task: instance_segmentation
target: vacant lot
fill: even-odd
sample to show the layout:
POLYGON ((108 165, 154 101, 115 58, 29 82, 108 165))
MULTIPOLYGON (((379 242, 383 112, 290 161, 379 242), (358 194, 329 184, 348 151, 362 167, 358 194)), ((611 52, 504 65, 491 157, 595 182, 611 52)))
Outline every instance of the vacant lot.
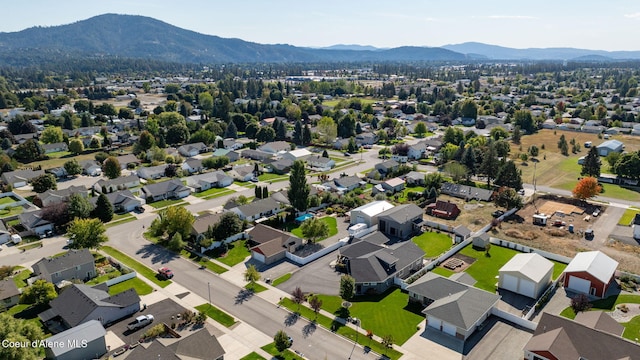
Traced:
MULTIPOLYGON (((589 149, 583 147, 586 141, 591 141, 595 147, 606 140, 600 138, 595 134, 576 132, 544 129, 535 134, 521 137, 521 145, 511 144, 511 156, 522 171, 522 178, 524 183, 533 183, 534 172, 537 184, 570 190, 572 190, 580 174, 581 166, 577 164, 578 158, 587 154, 589 149), (568 156, 561 155, 557 144, 562 134, 569 143, 573 138, 580 145, 581 151, 575 154, 570 152, 568 156), (518 159, 520 153, 526 153, 528 148, 535 144, 540 150, 536 163, 529 161, 524 163, 518 159)), ((603 196, 634 200, 640 200, 640 193, 615 185, 606 184, 603 196)), ((624 142, 626 151, 635 151, 640 150, 640 138, 623 135, 618 135, 611 138, 624 142)), ((603 173, 609 172, 607 162, 602 158, 603 163, 602 168, 603 173)))
POLYGON ((451 202, 456 204, 461 211, 459 216, 453 220, 446 220, 428 215, 424 215, 426 219, 441 223, 448 224, 454 227, 460 224, 464 224, 471 230, 476 231, 490 223, 493 218, 491 214, 499 208, 494 203, 478 201, 475 200, 467 202, 461 199, 446 195, 439 195, 438 200, 451 202))

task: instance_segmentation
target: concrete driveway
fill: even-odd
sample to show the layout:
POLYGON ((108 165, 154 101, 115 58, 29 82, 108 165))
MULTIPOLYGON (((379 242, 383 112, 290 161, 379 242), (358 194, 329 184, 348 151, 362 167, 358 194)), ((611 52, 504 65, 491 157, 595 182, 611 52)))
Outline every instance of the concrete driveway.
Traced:
POLYGON ((598 216, 596 221, 593 222, 594 238, 591 242, 592 247, 597 248, 604 246, 609 238, 609 235, 615 232, 619 220, 624 213, 626 209, 614 206, 610 206, 598 216))
POLYGON ((170 299, 166 299, 148 306, 146 310, 141 311, 134 314, 130 317, 125 318, 107 328, 121 339, 126 344, 130 344, 136 342, 141 336, 145 332, 155 325, 165 323, 170 326, 172 322, 178 323, 180 321, 175 318, 176 314, 180 314, 186 309, 170 299), (150 314, 154 316, 154 322, 144 327, 132 332, 127 330, 127 325, 138 316, 150 314), (172 321, 172 315, 174 318, 172 321))
POLYGON ((491 316, 486 321, 482 329, 475 332, 465 343, 465 360, 504 359, 523 359, 523 349, 526 344, 532 337, 532 332, 500 319, 495 316, 491 316))

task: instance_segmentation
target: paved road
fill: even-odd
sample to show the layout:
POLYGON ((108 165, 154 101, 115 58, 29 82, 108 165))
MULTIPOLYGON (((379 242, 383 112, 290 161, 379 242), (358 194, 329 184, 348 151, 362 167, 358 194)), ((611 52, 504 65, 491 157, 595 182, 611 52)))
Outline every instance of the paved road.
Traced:
MULTIPOLYGON (((107 231, 110 239, 109 245, 113 246, 146 265, 155 268, 164 265, 170 266, 175 275, 175 280, 190 291, 206 299, 209 297, 208 284, 211 290, 211 299, 212 303, 262 332, 270 336, 283 329, 294 339, 293 349, 302 352, 308 359, 338 359, 347 358, 353 348, 353 343, 335 335, 321 328, 314 329, 307 321, 300 319, 288 326, 284 323, 292 320, 288 312, 257 296, 252 297, 245 301, 241 301, 239 295, 242 289, 218 276, 199 269, 196 265, 142 239, 143 230, 140 226, 141 222, 151 221, 151 218, 112 227, 107 231)), ((375 359, 373 354, 364 354, 361 349, 356 351, 351 359, 375 359)))

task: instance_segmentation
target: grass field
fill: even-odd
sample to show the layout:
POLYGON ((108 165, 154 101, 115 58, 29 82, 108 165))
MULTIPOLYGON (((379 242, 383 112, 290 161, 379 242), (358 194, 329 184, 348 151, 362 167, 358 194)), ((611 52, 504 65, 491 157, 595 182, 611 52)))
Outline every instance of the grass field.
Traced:
POLYGON ((451 237, 444 233, 426 232, 414 238, 411 240, 425 252, 425 258, 432 258, 436 257, 451 248, 452 244, 451 237))
POLYGON ((440 275, 447 278, 455 274, 455 272, 442 267, 436 267, 432 270, 430 270, 434 273, 440 275))
POLYGON ((172 283, 170 280, 161 280, 158 275, 157 272, 149 268, 128 256, 118 250, 108 246, 102 246, 101 249, 103 251, 128 267, 134 270, 139 274, 150 280, 159 286, 163 288, 167 286, 172 283))
POLYGON ((203 311, 206 315, 224 326, 228 328, 236 323, 235 319, 231 316, 222 311, 214 306, 210 304, 203 304, 195 307, 198 311, 203 311))
POLYGON ((202 266, 204 266, 209 270, 215 273, 221 274, 229 270, 220 265, 208 260, 207 258, 203 258, 188 251, 183 249, 180 253, 182 257, 190 260, 202 266))
POLYGON ((265 358, 254 352, 251 353, 241 358, 240 360, 266 360, 265 358))
MULTIPOLYGON (((585 141, 592 141, 595 147, 606 140, 598 138, 596 134, 556 130, 554 135, 554 130, 543 129, 532 135, 522 136, 521 145, 511 144, 511 151, 510 155, 522 172, 522 178, 524 183, 533 183, 534 172, 537 184, 569 190, 573 189, 580 175, 581 165, 577 164, 578 158, 587 154, 589 150, 583 146, 585 141), (581 151, 575 154, 569 153, 569 156, 563 156, 557 146, 558 141, 563 133, 568 143, 574 138, 581 147, 581 151), (537 164, 530 160, 524 165, 521 161, 516 159, 520 153, 526 152, 531 145, 536 145, 540 150, 537 164)), ((605 184, 602 196, 640 201, 640 193, 617 185, 605 184)), ((619 135, 611 138, 624 142, 626 151, 635 151, 640 149, 640 139, 631 136, 619 135)), ((602 172, 608 172, 608 166, 602 157, 602 172)))
POLYGON ((200 192, 192 194, 197 197, 206 199, 213 198, 230 194, 235 192, 234 190, 226 188, 213 188, 200 192))
POLYGON ((0 205, 4 205, 16 202, 17 201, 10 196, 6 196, 1 198, 0 199, 0 205))
MULTIPOLYGON (((329 229, 329 233, 327 237, 320 239, 316 241, 321 241, 325 239, 333 236, 337 234, 338 230, 337 229, 337 221, 335 217, 327 216, 325 217, 319 218, 320 221, 324 222, 328 225, 329 229)), ((290 232, 294 235, 300 238, 304 238, 302 231, 300 227, 297 227, 290 230, 290 232)))
POLYGON ((264 173, 260 175, 259 175, 258 179, 261 181, 277 181, 289 179, 289 175, 283 175, 271 173, 264 173))
POLYGON ((28 245, 19 246, 18 249, 26 251, 34 248, 38 248, 42 246, 42 242, 34 242, 30 243, 26 244, 28 245))
POLYGON ((109 287, 109 294, 114 295, 129 289, 134 288, 137 294, 141 296, 149 294, 153 292, 153 288, 149 285, 143 281, 136 277, 113 285, 109 287))
POLYGON ((228 248, 227 253, 220 257, 216 257, 215 259, 231 267, 244 261, 247 257, 251 255, 250 251, 246 248, 246 240, 239 240, 228 244, 228 248))
MULTIPOLYGON (((342 101, 349 102, 349 99, 345 99, 337 98, 336 99, 328 100, 323 101, 322 104, 323 105, 330 107, 334 107, 340 103, 342 101)), ((370 98, 357 98, 361 103, 363 106, 369 104, 373 104, 378 100, 370 98)))
POLYGON ((305 359, 297 355, 293 352, 291 350, 287 349, 281 353, 276 349, 275 343, 271 343, 267 345, 266 345, 260 348, 262 349, 268 353, 273 356, 273 359, 282 360, 303 360, 305 359))
POLYGON ((623 337, 624 337, 632 341, 633 341, 639 337, 640 333, 640 316, 636 316, 630 321, 625 323, 621 323, 622 326, 625 327, 625 332, 624 330, 623 337))
POLYGON ((624 213, 618 222, 618 225, 626 226, 630 226, 633 221, 635 217, 635 215, 640 213, 640 209, 636 208, 627 208, 624 213))
POLYGON ((272 286, 274 286, 275 287, 285 282, 290 279, 292 275, 291 273, 287 273, 274 280, 273 279, 272 286))
POLYGON ((555 264, 554 265, 552 277, 554 280, 558 278, 560 276, 567 266, 567 264, 566 264, 552 260, 549 261, 551 261, 555 264))
POLYGON ((24 209, 22 206, 14 206, 12 207, 8 207, 4 209, 0 209, 0 218, 14 216, 14 215, 18 215, 22 213, 24 209))
MULTIPOLYGON (((415 187, 409 187, 405 188, 402 192, 398 194, 399 196, 397 201, 395 202, 402 204, 406 203, 408 201, 407 196, 407 194, 411 192, 415 192, 422 193, 425 189, 425 188, 421 186, 417 186, 415 187)), ((395 197, 391 197, 394 199, 395 201, 395 197)))
MULTIPOLYGON (((420 314, 421 308, 412 308, 408 307, 408 294, 403 292, 399 289, 394 289, 381 295, 364 296, 360 296, 351 301, 352 305, 349 311, 351 316, 361 319, 361 327, 370 331, 379 336, 392 335, 396 343, 402 344, 408 340, 416 331, 416 327, 420 322, 424 320, 424 315, 420 314)), ((323 302, 322 308, 327 311, 337 315, 341 313, 342 305, 342 299, 337 296, 333 296, 319 295, 323 302)))
POLYGON ((255 293, 259 293, 267 290, 267 288, 257 283, 249 283, 245 285, 244 288, 251 291, 255 293))

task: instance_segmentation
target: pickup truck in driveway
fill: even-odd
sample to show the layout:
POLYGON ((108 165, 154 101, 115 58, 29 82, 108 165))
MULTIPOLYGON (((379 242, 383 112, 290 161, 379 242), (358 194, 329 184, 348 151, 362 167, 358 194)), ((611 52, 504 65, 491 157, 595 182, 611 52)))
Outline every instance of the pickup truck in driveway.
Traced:
POLYGON ((128 330, 133 331, 146 326, 154 321, 154 319, 153 315, 142 315, 137 317, 136 318, 136 319, 132 322, 127 325, 128 330))

